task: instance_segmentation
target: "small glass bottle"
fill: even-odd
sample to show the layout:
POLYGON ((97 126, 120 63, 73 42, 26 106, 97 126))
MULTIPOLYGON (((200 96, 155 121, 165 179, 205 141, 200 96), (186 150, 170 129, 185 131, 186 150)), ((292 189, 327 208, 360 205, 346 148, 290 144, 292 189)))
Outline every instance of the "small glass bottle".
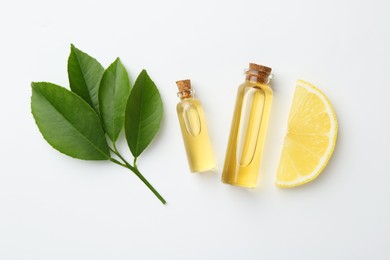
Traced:
POLYGON ((187 156, 188 161, 191 172, 202 172, 214 169, 215 167, 215 161, 207 129, 203 110, 200 101, 194 97, 194 93, 192 89, 190 80, 182 80, 176 82, 179 90, 178 95, 181 101, 177 105, 177 112, 182 134, 187 156))
POLYGON ((271 68, 251 63, 249 63, 249 69, 245 71, 246 79, 244 83, 239 87, 236 102, 227 149, 224 167, 222 177, 222 182, 238 186, 249 188, 255 188, 257 184, 257 180, 268 121, 272 98, 272 91, 269 85, 272 77, 271 68))

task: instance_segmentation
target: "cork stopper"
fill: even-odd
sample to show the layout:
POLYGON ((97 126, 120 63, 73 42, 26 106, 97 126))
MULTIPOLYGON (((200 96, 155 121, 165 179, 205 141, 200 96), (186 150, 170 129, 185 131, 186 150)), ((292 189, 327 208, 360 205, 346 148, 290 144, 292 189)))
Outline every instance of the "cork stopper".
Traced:
POLYGON ((177 86, 179 91, 178 94, 179 97, 183 99, 184 98, 188 98, 192 97, 192 93, 193 93, 191 86, 191 82, 190 79, 185 79, 187 80, 182 80, 176 81, 177 86))
POLYGON ((268 67, 261 65, 253 63, 249 63, 249 70, 257 71, 262 72, 269 74, 271 73, 272 69, 269 67, 268 67))
POLYGON ((253 63, 249 63, 249 68, 246 72, 246 80, 258 82, 264 84, 269 84, 270 81, 272 77, 271 71, 273 70, 269 67, 253 63))

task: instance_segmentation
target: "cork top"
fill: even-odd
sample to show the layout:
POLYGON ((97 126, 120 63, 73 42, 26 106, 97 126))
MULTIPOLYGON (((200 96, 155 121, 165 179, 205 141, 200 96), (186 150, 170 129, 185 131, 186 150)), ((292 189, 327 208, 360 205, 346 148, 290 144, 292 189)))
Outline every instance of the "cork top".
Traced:
POLYGON ((181 99, 185 98, 189 98, 192 97, 192 93, 193 93, 191 86, 191 82, 190 79, 184 79, 186 80, 182 80, 176 81, 176 82, 179 92, 178 91, 178 95, 181 99))
POLYGON ((249 70, 263 72, 269 74, 271 73, 272 69, 269 67, 268 67, 261 65, 253 63, 249 63, 249 70))
POLYGON ((246 76, 246 80, 258 82, 264 84, 269 84, 270 80, 271 81, 272 76, 271 71, 273 70, 269 67, 253 63, 249 63, 249 69, 244 73, 248 76, 246 76))

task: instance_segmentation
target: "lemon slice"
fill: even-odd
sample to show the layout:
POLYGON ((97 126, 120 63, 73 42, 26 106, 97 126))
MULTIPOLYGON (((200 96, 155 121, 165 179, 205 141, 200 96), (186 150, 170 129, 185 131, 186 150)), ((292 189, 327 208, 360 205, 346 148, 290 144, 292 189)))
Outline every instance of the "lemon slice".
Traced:
POLYGON ((336 143, 338 127, 336 116, 333 108, 327 97, 317 88, 311 84, 302 80, 298 80, 288 120, 288 129, 285 138, 276 178, 276 186, 284 188, 289 188, 304 184, 313 180, 320 174, 327 164, 333 152, 336 143))

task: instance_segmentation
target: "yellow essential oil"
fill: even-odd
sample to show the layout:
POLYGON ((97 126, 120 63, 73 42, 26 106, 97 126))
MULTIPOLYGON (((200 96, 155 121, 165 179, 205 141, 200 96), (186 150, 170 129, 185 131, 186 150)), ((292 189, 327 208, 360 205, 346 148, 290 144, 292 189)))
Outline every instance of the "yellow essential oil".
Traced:
POLYGON ((269 115, 272 99, 272 91, 269 85, 271 78, 271 68, 251 63, 250 62, 249 69, 245 72, 247 80, 239 87, 236 102, 227 149, 224 167, 223 169, 222 180, 225 183, 248 188, 255 188, 257 184, 257 180, 265 137, 268 123, 269 115))
POLYGON ((204 114, 200 101, 196 98, 195 99, 191 85, 190 80, 176 81, 179 89, 178 95, 181 100, 177 105, 177 112, 183 138, 188 161, 191 172, 204 172, 215 168, 215 161, 206 125, 204 114))

